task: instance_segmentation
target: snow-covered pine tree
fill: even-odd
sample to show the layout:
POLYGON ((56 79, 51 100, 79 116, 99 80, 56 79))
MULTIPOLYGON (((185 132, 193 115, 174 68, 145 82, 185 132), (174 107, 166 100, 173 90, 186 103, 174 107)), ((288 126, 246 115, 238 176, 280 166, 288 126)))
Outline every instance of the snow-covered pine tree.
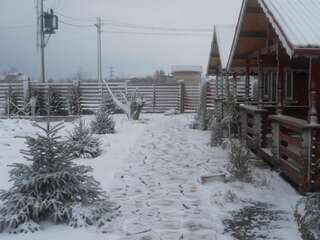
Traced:
POLYGON ((96 112, 95 117, 95 118, 91 123, 91 129, 92 133, 97 134, 106 134, 115 133, 115 123, 112 118, 111 114, 108 112, 103 111, 100 109, 96 112))
POLYGON ((81 111, 80 93, 79 92, 79 85, 74 85, 70 90, 70 96, 68 100, 68 111, 69 115, 80 115, 81 111))
POLYGON ((102 102, 100 108, 101 111, 107 112, 113 114, 115 113, 117 109, 116 105, 114 101, 110 95, 111 94, 104 94, 103 97, 102 102))
POLYGON ((100 155, 101 154, 100 143, 99 139, 93 136, 91 132, 89 127, 86 124, 84 120, 80 119, 78 123, 75 126, 72 132, 69 134, 67 143, 69 146, 72 152, 72 156, 75 158, 94 158, 100 155))
POLYGON ((61 123, 52 127, 47 122, 47 127, 35 126, 41 130, 43 134, 38 133, 36 137, 27 137, 26 142, 28 149, 22 151, 26 159, 31 164, 19 163, 11 165, 10 180, 14 185, 7 191, 1 191, 0 196, 0 230, 7 231, 15 233, 20 232, 32 232, 38 230, 40 222, 50 220, 56 223, 66 223, 73 226, 78 226, 77 222, 82 220, 77 218, 79 205, 83 209, 88 207, 88 212, 82 217, 88 225, 93 225, 99 223, 104 214, 111 210, 105 199, 104 193, 101 189, 99 183, 91 175, 92 167, 77 165, 72 161, 72 157, 66 144, 57 133, 63 127, 61 123))
MULTIPOLYGON (((50 88, 49 89, 48 91, 49 97, 46 104, 46 108, 47 112, 49 107, 50 109, 50 115, 58 116, 59 115, 65 115, 66 104, 64 100, 54 89, 50 88)), ((48 115, 48 112, 47 113, 48 115)))

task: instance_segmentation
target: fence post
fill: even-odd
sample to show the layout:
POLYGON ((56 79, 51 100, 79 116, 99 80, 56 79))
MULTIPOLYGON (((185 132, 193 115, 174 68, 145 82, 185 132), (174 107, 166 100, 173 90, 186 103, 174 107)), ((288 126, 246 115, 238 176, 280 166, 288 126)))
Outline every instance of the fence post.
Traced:
POLYGON ((153 113, 155 113, 156 101, 156 87, 154 83, 153 86, 153 109, 152 107, 153 111, 152 109, 153 113))
POLYGON ((180 113, 184 113, 185 95, 185 84, 184 80, 180 80, 179 83, 180 90, 179 97, 180 102, 179 102, 180 104, 179 109, 180 113))
POLYGON ((208 83, 205 79, 201 84, 200 89, 200 110, 199 108, 200 114, 200 128, 203 130, 207 129, 207 125, 206 121, 207 117, 207 93, 208 83))

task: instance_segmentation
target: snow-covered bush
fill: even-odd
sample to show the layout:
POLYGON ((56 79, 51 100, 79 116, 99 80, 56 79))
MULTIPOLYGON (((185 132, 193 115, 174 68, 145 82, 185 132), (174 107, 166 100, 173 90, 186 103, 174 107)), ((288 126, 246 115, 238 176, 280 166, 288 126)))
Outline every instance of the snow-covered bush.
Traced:
POLYGON ((145 102, 143 96, 137 93, 137 89, 135 92, 131 94, 127 94, 126 99, 127 105, 129 106, 130 112, 130 118, 133 120, 139 120, 140 115, 145 104, 145 102))
POLYGON ((115 103, 110 95, 111 94, 105 94, 103 97, 102 102, 100 108, 101 111, 107 112, 111 114, 113 114, 117 111, 117 107, 115 103))
POLYGON ((100 155, 101 154, 100 143, 99 139, 93 136, 91 132, 89 127, 86 124, 84 120, 80 119, 78 123, 75 126, 72 132, 69 134, 67 143, 72 152, 71 155, 75 158, 94 158, 100 155))
POLYGON ((231 96, 230 97, 226 99, 223 103, 223 115, 224 115, 221 121, 222 126, 225 130, 228 138, 231 138, 239 132, 239 128, 240 124, 239 123, 240 116, 239 107, 235 99, 231 96))
POLYGON ((95 118, 91 123, 91 129, 92 133, 97 134, 105 134, 114 133, 115 131, 115 124, 110 113, 108 112, 103 111, 100 109, 96 112, 95 117, 95 118))
POLYGON ((48 111, 49 109, 49 114, 52 115, 56 116, 59 115, 65 115, 66 113, 66 104, 65 100, 54 90, 55 89, 49 88, 49 95, 48 99, 46 103, 46 110, 48 115, 48 111))
POLYGON ((35 231, 39 229, 39 224, 43 221, 51 220, 55 223, 65 223, 69 224, 74 221, 74 217, 73 210, 75 206, 85 206, 83 207, 96 206, 101 211, 99 216, 103 218, 104 213, 112 210, 104 207, 100 209, 98 204, 105 201, 105 195, 100 187, 100 183, 95 180, 91 175, 92 167, 78 165, 74 163, 69 149, 66 144, 57 133, 63 127, 61 123, 52 127, 47 122, 47 127, 35 126, 42 131, 35 137, 27 137, 26 142, 28 149, 22 151, 26 159, 31 164, 19 163, 11 164, 10 177, 10 181, 14 184, 8 191, 1 191, 0 196, 0 227, 1 231, 18 232, 35 231))
POLYGON ((320 238, 320 193, 313 193, 301 199, 298 203, 296 207, 295 214, 295 219, 298 225, 303 239, 308 240, 315 240, 320 238))
POLYGON ((210 142, 213 147, 221 146, 221 145, 223 142, 223 132, 222 125, 216 118, 212 120, 211 125, 211 140, 210 142))
POLYGON ((230 150, 229 157, 227 165, 227 169, 233 179, 242 181, 246 182, 250 182, 252 180, 252 176, 250 164, 250 159, 251 155, 249 150, 241 143, 236 141, 230 141, 230 150))
POLYGON ((80 98, 79 87, 75 85, 76 86, 72 86, 72 88, 70 90, 70 97, 68 99, 68 111, 69 115, 80 115, 81 113, 81 103, 80 98))

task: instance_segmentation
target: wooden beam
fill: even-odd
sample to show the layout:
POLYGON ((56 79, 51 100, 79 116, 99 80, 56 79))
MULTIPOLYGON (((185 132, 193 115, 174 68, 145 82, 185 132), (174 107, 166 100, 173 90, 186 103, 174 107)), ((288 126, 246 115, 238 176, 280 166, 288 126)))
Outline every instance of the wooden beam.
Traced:
POLYGON ((261 9, 263 8, 257 7, 259 8, 255 7, 247 7, 246 12, 250 14, 264 14, 263 10, 261 9))
POLYGON ((257 57, 258 69, 258 102, 258 108, 262 109, 264 104, 263 96, 264 92, 264 83, 263 79, 264 77, 263 64, 263 60, 260 53, 259 53, 257 57))
POLYGON ((250 96, 250 69, 250 60, 248 59, 247 58, 246 63, 245 84, 245 96, 247 104, 249 104, 250 96))
POLYGON ((253 32, 247 31, 243 31, 241 32, 240 33, 240 37, 249 38, 267 38, 267 33, 265 32, 253 32))
POLYGON ((283 91, 284 85, 284 76, 285 78, 284 69, 284 62, 280 54, 280 42, 278 42, 277 45, 277 100, 277 114, 282 114, 284 105, 283 103, 284 99, 284 89, 283 91))
POLYGON ((317 61, 317 59, 310 57, 309 60, 309 92, 309 106, 308 119, 310 124, 318 124, 318 120, 319 120, 318 116, 317 103, 317 97, 318 93, 317 82, 319 80, 320 76, 319 69, 320 65, 317 61))

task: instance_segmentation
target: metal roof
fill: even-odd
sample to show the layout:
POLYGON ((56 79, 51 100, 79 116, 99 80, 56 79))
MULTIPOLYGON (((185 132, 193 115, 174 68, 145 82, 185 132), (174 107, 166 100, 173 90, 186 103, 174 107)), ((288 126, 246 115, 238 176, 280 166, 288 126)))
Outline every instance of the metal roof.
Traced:
POLYGON ((305 49, 320 48, 320 0, 258 0, 258 1, 279 37, 284 46, 291 57, 294 53, 295 49, 305 49))
POLYGON ((193 72, 202 73, 202 68, 201 66, 189 65, 174 65, 173 67, 172 65, 171 71, 172 69, 172 73, 181 72, 193 72))

